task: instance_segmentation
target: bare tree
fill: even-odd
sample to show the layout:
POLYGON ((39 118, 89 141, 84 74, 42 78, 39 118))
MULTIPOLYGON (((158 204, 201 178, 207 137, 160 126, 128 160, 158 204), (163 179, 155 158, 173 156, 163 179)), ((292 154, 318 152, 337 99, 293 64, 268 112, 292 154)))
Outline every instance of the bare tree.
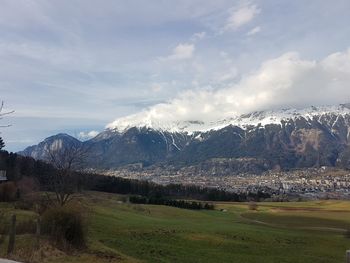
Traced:
MULTIPOLYGON (((87 150, 83 148, 79 145, 72 144, 67 146, 61 145, 57 142, 46 149, 49 163, 51 163, 56 170, 53 175, 48 181, 51 190, 55 193, 56 203, 61 206, 63 206, 71 201, 73 194, 77 191, 78 187, 78 182, 76 174, 76 171, 82 168, 84 161, 86 157, 87 150)), ((49 194, 46 196, 52 201, 49 194)))
MULTIPOLYGON (((0 105, 0 120, 2 120, 4 116, 14 113, 14 111, 9 111, 3 112, 4 106, 4 101, 2 101, 0 105)), ((12 125, 0 125, 0 128, 9 127, 12 125)))
MULTIPOLYGON (((4 116, 14 113, 14 111, 9 111, 5 112, 3 111, 4 107, 4 101, 2 101, 0 105, 0 119, 1 121, 4 117, 4 116)), ((5 146, 5 144, 2 138, 0 136, 0 150, 4 148, 5 146)), ((0 125, 0 128, 4 128, 9 127, 12 125, 0 125)))

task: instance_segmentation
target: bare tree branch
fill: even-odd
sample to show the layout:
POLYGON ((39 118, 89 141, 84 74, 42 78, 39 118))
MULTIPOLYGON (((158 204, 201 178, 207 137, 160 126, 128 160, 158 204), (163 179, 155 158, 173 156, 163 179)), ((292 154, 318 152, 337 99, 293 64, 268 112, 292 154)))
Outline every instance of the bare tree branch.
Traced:
MULTIPOLYGON (((3 116, 8 115, 14 112, 14 111, 3 112, 4 105, 4 101, 1 101, 0 108, 0 120, 4 119, 3 118, 3 116)), ((2 150, 5 146, 5 144, 2 138, 0 136, 0 150, 2 150)), ((0 128, 6 128, 12 126, 10 125, 0 125, 0 128)))
POLYGON ((3 116, 11 114, 15 112, 16 111, 11 111, 3 112, 4 105, 4 101, 2 101, 0 105, 0 118, 1 120, 3 116))
POLYGON ((73 144, 69 145, 59 145, 59 141, 57 143, 47 147, 46 152, 48 162, 52 164, 56 170, 55 174, 49 180, 51 188, 55 193, 57 203, 62 206, 66 204, 71 201, 73 193, 77 191, 76 179, 74 176, 74 172, 82 168, 82 164, 86 158, 87 150, 89 149, 84 149, 78 145, 73 144))

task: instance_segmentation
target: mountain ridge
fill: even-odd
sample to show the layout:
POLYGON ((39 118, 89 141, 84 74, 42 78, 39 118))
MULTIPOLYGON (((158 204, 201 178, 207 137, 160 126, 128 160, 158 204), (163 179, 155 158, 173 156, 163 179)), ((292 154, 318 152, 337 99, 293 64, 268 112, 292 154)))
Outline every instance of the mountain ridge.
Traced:
POLYGON ((170 122, 158 122, 152 119, 150 116, 142 117, 142 113, 135 114, 120 118, 106 126, 107 129, 122 132, 132 127, 147 128, 158 130, 173 132, 186 132, 190 134, 197 132, 206 132, 212 130, 218 130, 230 125, 237 126, 243 128, 253 125, 279 124, 283 120, 298 117, 304 117, 310 119, 315 116, 333 113, 339 115, 343 115, 350 114, 350 103, 343 104, 340 104, 336 106, 312 106, 300 109, 290 108, 275 110, 255 111, 243 114, 238 114, 219 120, 206 122, 202 120, 190 120, 170 122))
MULTIPOLYGON (((50 137, 36 146, 32 146, 19 153, 39 159, 45 159, 45 149, 59 143, 62 147, 74 143, 88 152, 88 168, 105 169, 113 169, 125 165, 140 163, 144 165, 165 164, 184 166, 196 164, 217 158, 233 158, 239 160, 253 160, 257 167, 286 169, 321 166, 335 166, 350 167, 349 161, 350 155, 350 104, 343 104, 336 106, 312 107, 301 109, 287 109, 276 111, 260 111, 242 115, 220 122, 218 126, 205 126, 204 122, 196 121, 190 122, 191 128, 181 130, 166 126, 133 126, 108 128, 90 140, 81 142, 70 136, 59 135, 50 137), (201 131, 197 131, 193 128, 199 126, 206 127, 201 131)), ((240 165, 234 167, 244 167, 246 173, 248 167, 254 167, 254 165, 240 165)))

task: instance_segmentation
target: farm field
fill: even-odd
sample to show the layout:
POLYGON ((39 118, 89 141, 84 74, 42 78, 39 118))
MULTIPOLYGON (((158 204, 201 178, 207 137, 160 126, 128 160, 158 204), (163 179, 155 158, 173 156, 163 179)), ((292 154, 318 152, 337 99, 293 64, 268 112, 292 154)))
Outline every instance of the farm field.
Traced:
MULTIPOLYGON (((130 204, 121 202, 122 196, 119 195, 89 192, 77 198, 85 210, 88 224, 88 247, 82 251, 73 251, 69 253, 65 253, 54 248, 44 239, 40 250, 29 256, 33 237, 27 234, 17 236, 16 252, 15 259, 25 258, 31 262, 121 262, 240 262, 244 263, 273 262, 291 262, 316 263, 345 262, 345 251, 350 248, 350 240, 347 236, 347 229, 350 229, 350 202, 344 201, 320 201, 291 203, 258 203, 257 211, 250 210, 248 203, 216 203, 216 211, 195 211, 163 206, 130 204)), ((2 203, 0 207, 2 212, 7 216, 15 212, 18 216, 18 221, 34 218, 36 214, 22 210, 15 210, 8 204, 2 203)), ((2 255, 4 258, 6 244, 6 240, 0 246, 2 255)))

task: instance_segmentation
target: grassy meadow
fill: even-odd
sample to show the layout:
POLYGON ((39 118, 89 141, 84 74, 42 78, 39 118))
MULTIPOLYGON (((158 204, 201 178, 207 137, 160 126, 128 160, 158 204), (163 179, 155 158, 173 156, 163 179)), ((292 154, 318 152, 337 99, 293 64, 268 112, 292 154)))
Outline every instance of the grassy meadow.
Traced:
MULTIPOLYGON (((119 195, 89 192, 75 199, 84 207, 88 228, 88 245, 86 249, 79 251, 63 252, 51 246, 49 242, 43 238, 41 242, 41 249, 33 251, 33 236, 28 234, 17 236, 15 259, 23 259, 28 262, 74 262, 78 263, 92 262, 96 263, 109 262, 231 262, 251 263, 266 262, 320 263, 345 262, 345 251, 350 248, 350 238, 346 237, 347 229, 350 229, 350 202, 344 201, 322 201, 290 203, 258 203, 257 211, 249 210, 249 205, 245 203, 216 203, 216 210, 212 211, 207 210, 195 211, 163 206, 130 204, 121 202, 123 196, 119 195)), ((18 216, 19 223, 35 217, 34 213, 22 210, 16 210, 8 204, 0 203, 1 210, 6 217, 15 212, 18 216)), ((5 257, 6 239, 0 246, 1 255, 5 257)))

